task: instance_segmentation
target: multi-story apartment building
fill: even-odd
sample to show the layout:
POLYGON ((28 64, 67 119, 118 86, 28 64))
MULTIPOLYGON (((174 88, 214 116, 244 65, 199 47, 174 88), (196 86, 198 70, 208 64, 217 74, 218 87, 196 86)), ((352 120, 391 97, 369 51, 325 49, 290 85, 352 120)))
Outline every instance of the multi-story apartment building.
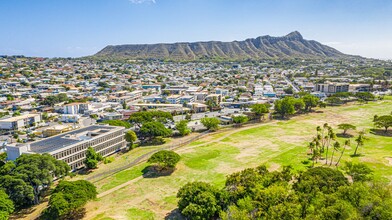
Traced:
POLYGON ((0 130, 20 130, 38 123, 41 122, 41 115, 39 114, 25 114, 27 115, 23 115, 9 118, 1 119, 0 122, 0 130))
POLYGON ((65 162, 70 166, 73 171, 84 166, 83 160, 85 160, 88 147, 92 147, 98 153, 104 157, 119 151, 126 146, 126 142, 124 138, 124 127, 120 127, 104 125, 92 125, 87 127, 68 132, 30 143, 26 144, 19 144, 6 146, 8 158, 10 160, 14 160, 22 154, 32 154, 36 153, 41 154, 48 153, 57 159, 65 162))
POLYGON ((349 84, 347 83, 332 83, 326 82, 328 83, 322 83, 316 84, 314 90, 317 92, 322 92, 327 94, 331 94, 339 92, 348 92, 349 90, 349 84))
POLYGON ((89 110, 91 109, 91 105, 87 103, 71 103, 63 106, 63 113, 66 114, 83 114, 89 110))
POLYGON ((122 103, 126 103, 130 102, 135 101, 142 98, 143 92, 141 91, 132 91, 134 92, 127 93, 123 96, 110 96, 108 99, 108 101, 122 103))

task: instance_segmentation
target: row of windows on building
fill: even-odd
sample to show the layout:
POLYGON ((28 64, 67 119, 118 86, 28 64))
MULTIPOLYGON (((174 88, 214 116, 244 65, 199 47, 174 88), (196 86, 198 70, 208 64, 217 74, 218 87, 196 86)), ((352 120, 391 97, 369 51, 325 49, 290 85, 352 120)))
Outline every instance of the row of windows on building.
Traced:
POLYGON ((57 159, 60 159, 65 157, 69 155, 86 149, 91 146, 94 146, 103 142, 107 141, 111 139, 119 136, 123 139, 122 132, 121 130, 120 132, 116 132, 112 134, 107 135, 91 141, 83 143, 84 144, 77 145, 71 148, 60 152, 52 155, 57 159))
MULTIPOLYGON (((101 155, 104 156, 114 153, 120 149, 124 145, 121 143, 106 149, 100 152, 101 155)), ((84 166, 83 160, 77 160, 70 164, 71 169, 74 170, 84 166)))
MULTIPOLYGON (((75 147, 66 151, 61 152, 53 155, 56 159, 60 159, 68 163, 72 162, 75 159, 70 160, 70 158, 72 158, 76 157, 76 159, 82 158, 85 157, 87 146, 86 148, 82 148, 82 146, 75 146, 75 147), (68 152, 72 152, 73 153, 68 153, 68 152), (67 153, 69 154, 64 154, 67 153)), ((102 149, 106 148, 112 145, 123 141, 125 137, 121 136, 114 139, 111 139, 100 144, 96 146, 91 146, 93 147, 95 151, 99 153, 102 149)))

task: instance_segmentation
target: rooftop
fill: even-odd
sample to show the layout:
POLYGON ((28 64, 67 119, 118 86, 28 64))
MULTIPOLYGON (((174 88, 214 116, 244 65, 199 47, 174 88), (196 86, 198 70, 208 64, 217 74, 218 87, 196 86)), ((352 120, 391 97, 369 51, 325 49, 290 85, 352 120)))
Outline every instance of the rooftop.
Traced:
POLYGON ((20 120, 21 120, 32 117, 38 116, 41 114, 24 114, 26 115, 22 115, 8 118, 2 119, 1 118, 0 122, 14 122, 20 120))
POLYGON ((52 152, 56 150, 70 146, 74 144, 99 137, 103 134, 112 130, 120 129, 123 127, 119 127, 104 125, 91 125, 91 126, 64 133, 54 136, 45 139, 30 143, 30 151, 37 153, 47 153, 52 152))

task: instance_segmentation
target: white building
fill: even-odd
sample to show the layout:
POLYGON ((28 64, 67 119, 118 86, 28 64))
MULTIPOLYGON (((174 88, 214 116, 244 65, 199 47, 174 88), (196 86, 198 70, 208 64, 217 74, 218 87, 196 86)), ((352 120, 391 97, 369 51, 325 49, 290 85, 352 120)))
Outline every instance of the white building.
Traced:
POLYGON ((48 153, 57 159, 65 162, 70 166, 73 171, 84 166, 83 162, 85 159, 88 147, 92 147, 98 153, 103 156, 107 156, 116 152, 117 152, 126 147, 126 142, 124 138, 124 127, 120 127, 104 125, 93 125, 87 127, 64 133, 38 141, 27 144, 15 144, 6 146, 7 155, 9 160, 14 160, 23 154, 34 154, 36 153, 41 154, 48 153))
POLYGON ((91 105, 87 103, 69 103, 71 104, 64 105, 63 108, 63 113, 66 114, 83 114, 88 111, 91 110, 91 105))
POLYGON ((21 130, 27 127, 33 126, 33 125, 41 122, 41 115, 39 114, 27 114, 23 115, 9 118, 1 119, 0 122, 0 130, 21 130))
POLYGON ((340 92, 348 92, 349 90, 349 84, 347 83, 332 83, 326 82, 328 83, 316 84, 314 90, 317 92, 324 92, 322 93, 330 94, 340 92))
POLYGON ((180 97, 182 96, 178 95, 173 95, 168 97, 167 96, 167 101, 172 104, 178 104, 180 101, 180 97))

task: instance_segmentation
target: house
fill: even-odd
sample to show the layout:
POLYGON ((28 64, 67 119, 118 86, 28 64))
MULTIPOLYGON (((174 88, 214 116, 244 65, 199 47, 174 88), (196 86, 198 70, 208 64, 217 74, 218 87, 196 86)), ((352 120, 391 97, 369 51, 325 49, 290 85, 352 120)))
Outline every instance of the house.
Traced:
POLYGON ((105 113, 104 116, 104 120, 121 120, 123 118, 123 114, 114 112, 110 113, 105 113))
POLYGON ((187 107, 189 108, 196 113, 203 112, 207 111, 208 107, 207 105, 201 103, 189 102, 191 103, 187 103, 186 106, 187 107))
POLYGON ((194 102, 195 101, 194 96, 183 96, 179 98, 181 99, 180 100, 179 103, 184 104, 182 103, 187 103, 194 102))
POLYGON ((222 95, 218 94, 209 94, 211 95, 207 95, 207 98, 206 96, 205 101, 211 100, 218 104, 222 101, 222 95))
POLYGON ((172 95, 166 98, 167 102, 169 102, 171 104, 178 104, 180 101, 180 97, 182 96, 178 95, 172 95))
POLYGON ((80 117, 80 115, 76 114, 65 114, 61 115, 60 121, 62 122, 69 123, 74 123, 79 121, 80 117))

